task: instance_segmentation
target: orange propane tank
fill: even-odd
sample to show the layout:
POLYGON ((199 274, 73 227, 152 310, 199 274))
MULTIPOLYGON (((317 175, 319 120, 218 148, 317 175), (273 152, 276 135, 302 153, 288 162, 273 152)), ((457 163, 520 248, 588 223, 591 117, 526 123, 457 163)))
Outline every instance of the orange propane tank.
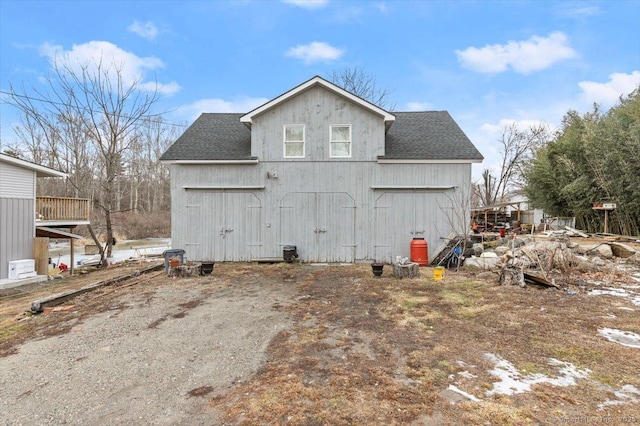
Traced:
POLYGON ((410 258, 412 262, 416 263, 420 266, 427 266, 428 262, 428 247, 427 243, 424 238, 415 238, 411 241, 410 252, 410 258))

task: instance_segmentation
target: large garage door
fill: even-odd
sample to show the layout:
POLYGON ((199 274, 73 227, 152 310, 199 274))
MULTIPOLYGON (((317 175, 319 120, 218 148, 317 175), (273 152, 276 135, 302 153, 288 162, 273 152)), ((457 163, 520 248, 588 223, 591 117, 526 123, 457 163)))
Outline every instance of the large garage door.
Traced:
POLYGON ((355 200, 347 193, 296 192, 287 194, 280 202, 280 239, 281 245, 295 245, 301 258, 307 261, 322 262, 353 262, 355 257, 355 231, 354 227, 355 217, 355 200))
POLYGON ((429 247, 434 249, 440 245, 440 237, 449 235, 451 200, 444 191, 411 191, 384 192, 376 193, 375 212, 374 258, 378 261, 393 262, 396 256, 410 257, 410 241, 414 238, 424 238, 427 242, 429 247))
POLYGON ((230 261, 247 261, 260 256, 262 241, 261 223, 262 203, 257 193, 251 192, 205 191, 194 191, 188 200, 186 212, 188 217, 187 223, 191 227, 186 232, 188 236, 185 247, 188 259, 201 260, 230 261))

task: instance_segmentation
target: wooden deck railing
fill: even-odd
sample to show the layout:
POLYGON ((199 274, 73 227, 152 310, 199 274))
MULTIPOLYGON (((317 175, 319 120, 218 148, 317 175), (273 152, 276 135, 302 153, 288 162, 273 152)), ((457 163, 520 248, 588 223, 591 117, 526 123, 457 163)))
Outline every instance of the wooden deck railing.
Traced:
POLYGON ((88 199, 50 197, 36 197, 36 219, 44 221, 88 221, 90 218, 90 207, 88 199))

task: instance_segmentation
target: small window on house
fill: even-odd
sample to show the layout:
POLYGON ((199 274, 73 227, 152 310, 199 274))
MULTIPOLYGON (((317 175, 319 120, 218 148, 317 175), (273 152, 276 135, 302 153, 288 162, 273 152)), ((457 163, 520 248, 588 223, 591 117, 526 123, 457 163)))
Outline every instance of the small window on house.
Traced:
POLYGON ((304 158, 305 154, 305 127, 301 124, 295 124, 291 125, 284 125, 284 157, 289 158, 304 158))
POLYGON ((330 128, 330 157, 351 157, 351 125, 332 125, 330 128))

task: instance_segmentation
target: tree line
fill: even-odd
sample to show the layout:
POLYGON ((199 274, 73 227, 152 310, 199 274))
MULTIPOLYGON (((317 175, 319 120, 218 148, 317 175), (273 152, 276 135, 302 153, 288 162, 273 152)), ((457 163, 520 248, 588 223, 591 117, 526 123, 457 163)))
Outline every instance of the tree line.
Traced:
POLYGON ((536 150, 535 155, 524 171, 524 192, 534 205, 553 215, 575 217, 577 227, 588 232, 603 232, 603 212, 593 209, 593 202, 615 203, 616 207, 609 216, 609 232, 626 235, 640 235, 640 88, 621 98, 617 105, 604 112, 597 106, 583 115, 571 110, 564 117, 560 127, 551 140, 536 150))
POLYGON ((169 181, 168 167, 160 163, 159 159, 162 154, 184 129, 163 119, 162 115, 153 112, 158 99, 157 90, 150 90, 124 74, 124 65, 97 60, 79 66, 60 58, 54 64, 53 72, 43 85, 31 88, 11 86, 5 101, 17 108, 20 114, 20 121, 14 128, 18 140, 2 147, 5 153, 68 173, 68 178, 64 182, 57 179, 41 181, 37 187, 38 195, 89 199, 92 207, 92 224, 98 222, 107 242, 106 256, 110 256, 114 239, 112 217, 115 213, 127 211, 144 214, 170 210, 169 181))

